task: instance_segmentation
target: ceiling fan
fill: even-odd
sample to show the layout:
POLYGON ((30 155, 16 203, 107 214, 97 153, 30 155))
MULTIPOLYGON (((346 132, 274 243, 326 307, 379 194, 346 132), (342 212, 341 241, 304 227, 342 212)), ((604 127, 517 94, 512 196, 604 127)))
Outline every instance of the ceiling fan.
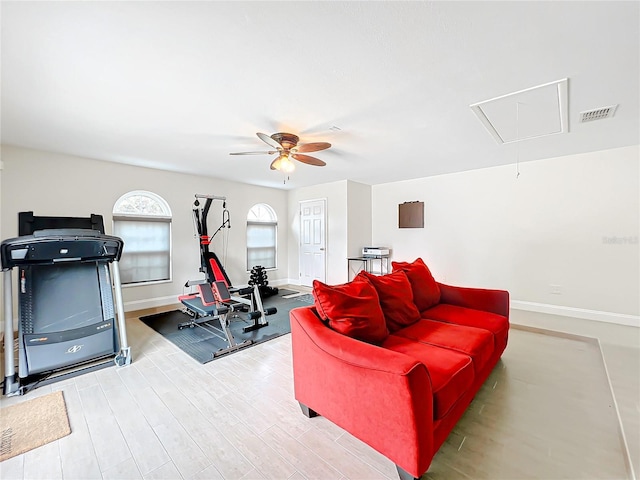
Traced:
POLYGON ((275 150, 256 152, 244 152, 230 153, 230 155, 252 155, 267 154, 269 155, 278 154, 278 157, 270 164, 270 169, 282 171, 286 173, 291 172, 296 168, 291 159, 310 165, 319 166, 326 166, 325 162, 317 158, 305 154, 305 153, 323 150, 330 148, 332 144, 325 142, 316 142, 298 145, 299 136, 289 133, 275 133, 270 136, 266 134, 258 132, 256 135, 275 150))

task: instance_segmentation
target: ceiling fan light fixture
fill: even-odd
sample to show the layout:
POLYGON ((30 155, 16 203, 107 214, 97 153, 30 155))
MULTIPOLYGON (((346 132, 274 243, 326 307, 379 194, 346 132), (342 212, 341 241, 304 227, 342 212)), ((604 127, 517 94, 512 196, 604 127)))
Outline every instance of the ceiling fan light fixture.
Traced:
POLYGON ((282 156, 280 156, 275 160, 273 161, 271 165, 271 169, 280 171, 282 167, 282 156))
POLYGON ((288 155, 284 155, 280 156, 281 160, 279 167, 279 170, 284 172, 286 173, 290 173, 294 171, 295 169, 295 165, 291 160, 288 155))
POLYGON ((288 154, 284 153, 279 156, 272 164, 272 169, 284 172, 285 173, 289 173, 295 170, 295 165, 290 159, 288 154))

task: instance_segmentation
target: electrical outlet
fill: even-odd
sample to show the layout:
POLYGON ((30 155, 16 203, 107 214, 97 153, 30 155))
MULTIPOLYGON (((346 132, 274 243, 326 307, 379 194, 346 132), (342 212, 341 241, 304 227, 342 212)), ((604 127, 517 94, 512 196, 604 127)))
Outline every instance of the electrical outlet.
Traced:
POLYGON ((557 295, 562 295, 562 286, 553 284, 550 284, 549 286, 549 290, 550 294, 557 295))

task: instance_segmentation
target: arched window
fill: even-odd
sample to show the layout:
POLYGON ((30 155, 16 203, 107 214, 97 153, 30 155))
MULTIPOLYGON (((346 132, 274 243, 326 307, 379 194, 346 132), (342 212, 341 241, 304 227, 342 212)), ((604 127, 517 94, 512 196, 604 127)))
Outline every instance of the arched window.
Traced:
POLYGON ((254 266, 261 266, 268 269, 276 268, 277 246, 277 217, 275 212, 269 205, 261 203, 253 206, 249 211, 247 217, 247 270, 251 270, 254 266))
POLYGON ((124 239, 124 247, 120 265, 121 280, 123 284, 137 284, 153 282, 167 281, 171 280, 171 220, 172 216, 170 208, 166 201, 158 195, 148 191, 133 191, 125 194, 116 201, 113 210, 113 234, 124 239))

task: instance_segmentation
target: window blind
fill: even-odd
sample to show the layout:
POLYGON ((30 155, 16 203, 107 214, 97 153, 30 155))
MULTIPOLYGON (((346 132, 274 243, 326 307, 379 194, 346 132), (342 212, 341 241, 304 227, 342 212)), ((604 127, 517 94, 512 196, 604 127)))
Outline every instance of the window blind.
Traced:
POLYGON ((261 266, 265 268, 276 268, 276 252, 277 224, 270 222, 247 222, 247 270, 251 270, 255 266, 261 266))
POLYGON ((114 234, 124 240, 123 254, 120 263, 121 282, 124 284, 170 280, 170 219, 158 218, 131 218, 114 216, 114 234))

